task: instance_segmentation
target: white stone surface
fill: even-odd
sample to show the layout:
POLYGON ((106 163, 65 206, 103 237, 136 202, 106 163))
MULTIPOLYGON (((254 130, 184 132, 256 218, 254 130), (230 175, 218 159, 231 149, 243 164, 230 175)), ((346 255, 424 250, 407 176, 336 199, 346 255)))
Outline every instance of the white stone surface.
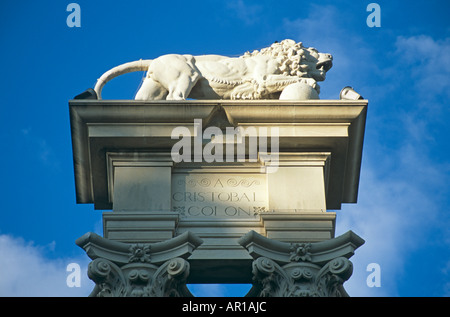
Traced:
POLYGON ((328 179, 328 168, 330 153, 279 153, 279 158, 278 162, 269 162, 268 165, 277 165, 276 172, 267 174, 268 190, 269 210, 282 211, 315 212, 322 212, 326 211, 326 191, 328 179))
POLYGON ((311 86, 304 83, 296 83, 288 85, 285 89, 284 88, 280 95, 280 100, 305 100, 320 99, 319 96, 318 92, 313 88, 311 86))
MULTIPOLYGON (((304 47, 302 43, 287 39, 263 49, 234 58, 217 55, 204 55, 198 56, 174 54, 163 55, 153 60, 141 60, 120 65, 108 71, 99 78, 94 89, 100 100, 103 86, 110 80, 125 73, 137 71, 147 71, 144 81, 135 98, 137 100, 184 100, 188 98, 197 99, 278 99, 281 92, 288 85, 299 82, 311 86, 319 94, 319 87, 316 82, 325 80, 326 73, 332 66, 332 55, 325 53, 320 53, 314 48, 304 47)), ((302 99, 306 96, 303 92, 302 99)))

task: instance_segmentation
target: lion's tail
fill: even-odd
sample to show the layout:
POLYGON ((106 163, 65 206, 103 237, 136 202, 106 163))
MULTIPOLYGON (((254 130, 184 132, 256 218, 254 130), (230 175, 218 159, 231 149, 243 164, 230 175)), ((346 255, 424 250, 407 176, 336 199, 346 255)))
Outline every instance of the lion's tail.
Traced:
POLYGON ((101 93, 104 86, 107 82, 120 75, 132 72, 142 71, 146 71, 150 65, 152 60, 141 60, 125 63, 115 67, 106 72, 98 79, 94 89, 96 93, 99 100, 101 100, 101 93))

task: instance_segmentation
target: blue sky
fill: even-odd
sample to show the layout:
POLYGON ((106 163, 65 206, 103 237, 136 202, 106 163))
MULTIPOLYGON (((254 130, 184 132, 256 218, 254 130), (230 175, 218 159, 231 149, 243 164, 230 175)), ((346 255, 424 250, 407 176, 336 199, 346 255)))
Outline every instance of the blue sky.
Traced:
MULTIPOLYGON (((369 101, 358 204, 345 205, 337 214, 337 234, 352 230, 367 241, 353 256, 354 274, 345 285, 351 296, 450 296, 450 182, 449 137, 450 97, 450 4, 446 1, 377 1, 381 9, 381 27, 369 28, 366 23, 368 1, 227 1, 76 1, 81 7, 81 27, 69 28, 66 23, 68 1, 9 1, 0 2, 0 96, 0 142, 2 146, 0 196, 0 296, 85 296, 92 290, 92 283, 83 275, 81 287, 68 288, 66 266, 73 262, 79 263, 84 273, 90 260, 74 241, 89 230, 101 234, 101 211, 95 211, 92 205, 76 205, 75 196, 68 100, 94 85, 98 77, 110 68, 125 62, 173 53, 237 55, 289 38, 334 55, 334 65, 321 85, 321 99, 337 99, 342 88, 350 85, 369 101), (368 287, 366 266, 377 262, 381 269, 381 287, 368 287)), ((134 72, 113 80, 104 87, 104 99, 133 99, 143 74, 134 72)), ((192 288, 197 295, 243 296, 245 287, 212 286, 192 288)))

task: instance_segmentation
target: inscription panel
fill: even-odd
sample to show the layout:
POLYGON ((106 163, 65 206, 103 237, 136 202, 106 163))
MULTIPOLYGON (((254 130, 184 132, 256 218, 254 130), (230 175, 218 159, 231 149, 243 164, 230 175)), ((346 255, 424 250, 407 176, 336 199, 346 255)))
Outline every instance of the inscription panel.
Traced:
POLYGON ((267 211, 268 205, 267 184, 265 175, 251 174, 226 174, 184 173, 177 173, 172 175, 172 209, 177 212, 183 217, 205 217, 228 218, 253 218, 261 212, 267 211))

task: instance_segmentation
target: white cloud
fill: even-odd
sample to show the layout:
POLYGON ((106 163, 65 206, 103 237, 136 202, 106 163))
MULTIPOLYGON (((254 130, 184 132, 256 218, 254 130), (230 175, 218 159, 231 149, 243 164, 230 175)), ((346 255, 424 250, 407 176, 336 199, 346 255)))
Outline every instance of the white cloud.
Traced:
POLYGON ((44 254, 47 247, 36 246, 21 239, 7 235, 0 235, 0 296, 5 297, 87 297, 93 288, 93 284, 87 277, 86 272, 88 259, 47 259, 44 254), (66 281, 67 277, 71 272, 66 271, 67 265, 71 263, 78 263, 81 268, 81 287, 68 287, 66 281))
MULTIPOLYGON (((450 297, 450 259, 448 262, 447 260, 446 266, 442 269, 444 275, 446 279, 445 279, 446 281, 444 285, 444 289, 443 296, 446 297, 450 297)), ((449 244, 450 246, 450 243, 449 244)))
POLYGON ((397 59, 402 62, 395 65, 398 70, 397 77, 400 83, 407 79, 412 80, 411 86, 406 88, 410 91, 411 99, 414 103, 410 109, 411 113, 417 117, 434 122, 439 121, 443 115, 448 114, 448 101, 450 98, 450 38, 446 38, 442 40, 437 40, 427 35, 420 35, 407 37, 399 36, 395 42, 397 59))
POLYGON ((61 170, 61 165, 56 153, 53 149, 48 143, 46 139, 42 138, 32 131, 32 128, 25 128, 21 130, 21 134, 22 138, 20 143, 24 146, 24 150, 25 149, 33 154, 43 165, 52 169, 61 170))
POLYGON ((234 0, 232 1, 227 1, 227 7, 236 14, 236 16, 240 19, 246 24, 251 25, 255 23, 259 20, 259 16, 261 12, 262 8, 262 7, 258 5, 245 3, 243 0, 234 0))
POLYGON ((346 288, 351 296, 399 296, 397 289, 399 281, 405 278, 404 267, 410 253, 419 248, 426 237, 427 230, 435 221, 437 207, 432 200, 422 188, 410 180, 411 175, 404 172, 399 173, 405 177, 394 176, 382 179, 377 175, 377 170, 384 168, 378 164, 364 167, 361 177, 362 180, 358 204, 351 206, 346 206, 337 214, 337 230, 340 234, 348 230, 352 230, 363 238, 367 242, 357 250, 352 260, 355 267, 354 274, 346 284, 346 288), (366 272, 366 267, 371 263, 378 263, 381 268, 381 288, 369 288, 366 283, 366 279, 370 272, 366 272))
MULTIPOLYGON (((396 41, 397 53, 401 55, 408 64, 419 66, 422 73, 417 78, 420 82, 423 76, 433 76, 437 74, 446 74, 450 73, 450 37, 442 40, 436 40, 427 35, 418 35, 409 37, 399 36, 396 41)), ((447 76, 446 81, 447 85, 450 80, 447 76)))

